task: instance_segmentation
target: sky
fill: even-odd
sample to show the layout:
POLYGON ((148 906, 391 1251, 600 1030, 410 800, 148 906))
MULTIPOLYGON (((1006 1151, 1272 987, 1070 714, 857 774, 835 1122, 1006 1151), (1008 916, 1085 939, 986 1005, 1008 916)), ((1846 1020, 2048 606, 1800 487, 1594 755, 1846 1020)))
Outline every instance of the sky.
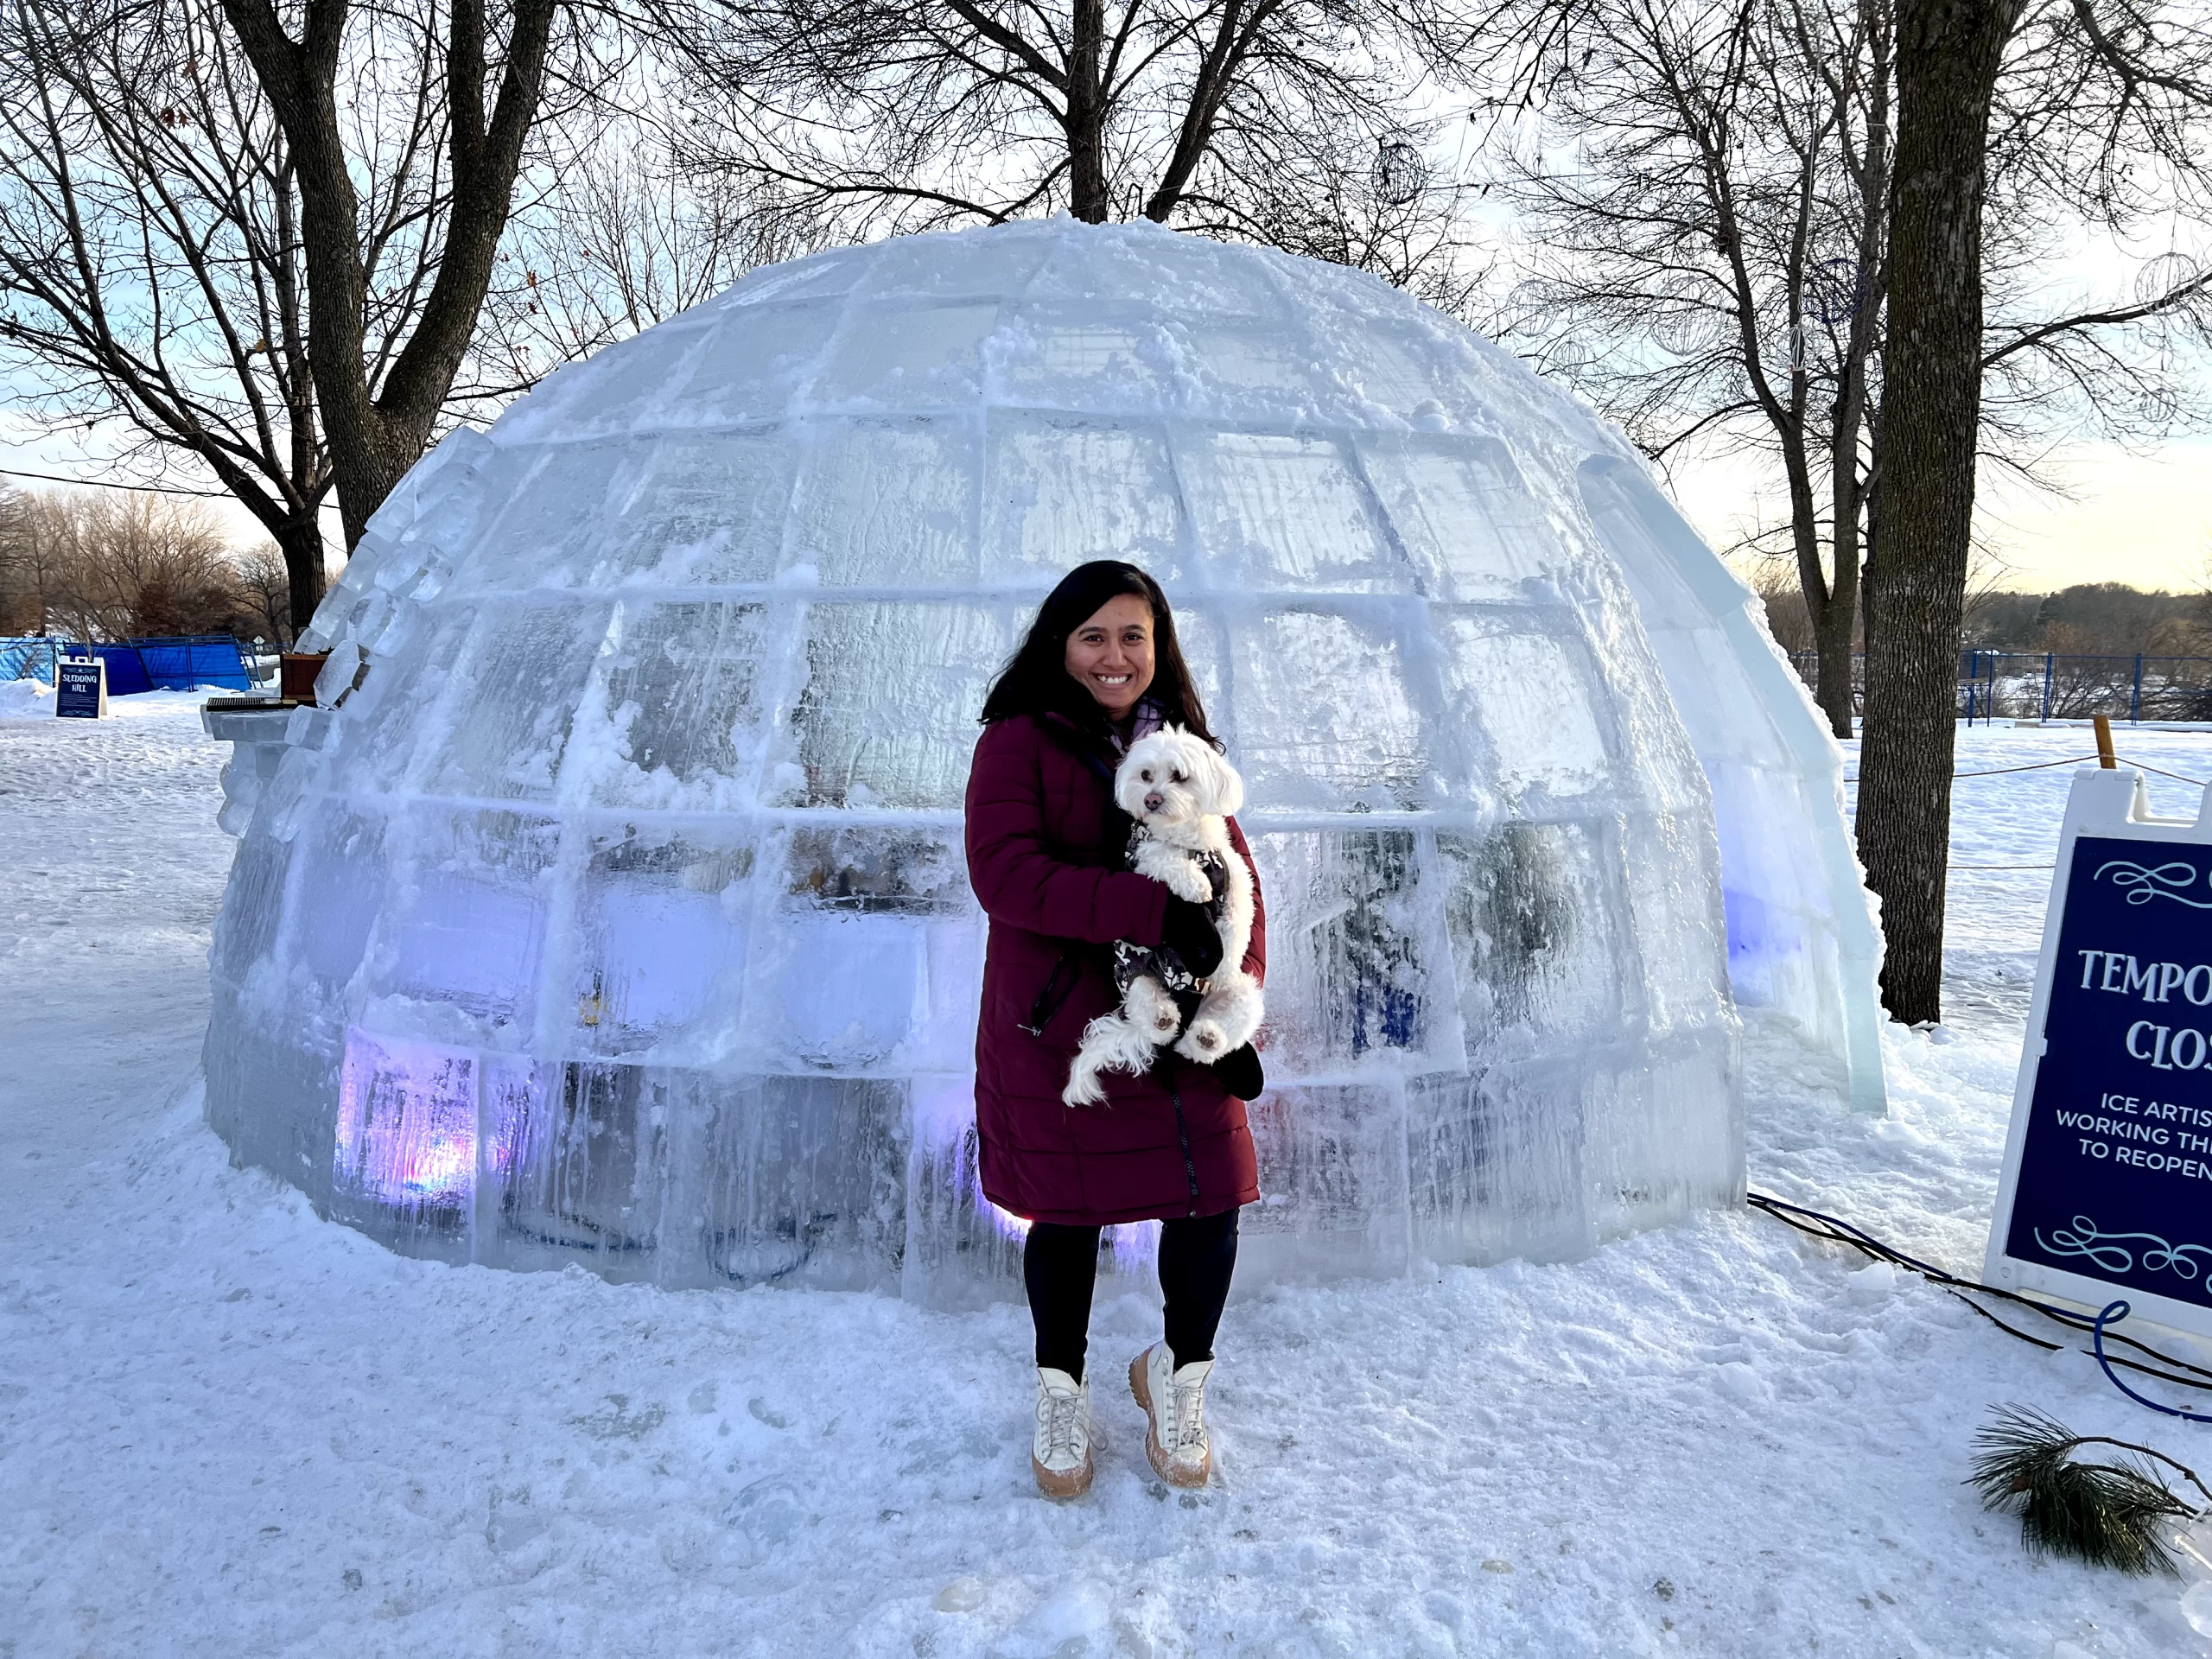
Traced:
POLYGON ((2019 489, 1992 486, 1987 534, 2012 569, 2003 586, 2034 592, 2074 582, 2119 580, 2137 587, 2196 589, 2212 584, 2212 436, 2167 443, 2148 454, 2131 454, 2111 444, 2084 445, 2066 467, 2075 499, 2056 500, 2019 489))
MULTIPOLYGON (((1985 471, 1978 487, 1981 540, 2002 566, 1993 586, 2015 591, 2047 592, 2078 582, 2119 581, 2138 588, 2195 590, 2212 583, 2212 435, 2172 439, 2139 454, 2103 441, 2067 444, 2052 457, 2067 495, 2033 491, 1985 471)), ((1715 550, 1727 550, 1758 523, 1781 516, 1776 481, 1751 458, 1706 459, 1677 466, 1668 481, 1678 505, 1715 550)))

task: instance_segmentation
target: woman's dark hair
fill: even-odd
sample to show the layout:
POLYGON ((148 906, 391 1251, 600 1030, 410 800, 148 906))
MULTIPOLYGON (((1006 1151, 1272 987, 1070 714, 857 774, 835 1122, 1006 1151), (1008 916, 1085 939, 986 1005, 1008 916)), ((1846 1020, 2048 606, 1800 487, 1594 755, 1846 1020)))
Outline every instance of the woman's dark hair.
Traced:
POLYGON ((1179 726, 1219 747, 1206 722, 1199 696, 1181 652, 1167 600, 1154 580, 1136 566, 1121 561, 1102 560, 1084 563, 1068 573, 1044 601, 1024 641, 992 686, 980 718, 987 725, 1020 715, 1058 713, 1084 731, 1103 732, 1108 722, 1103 710, 1090 692, 1067 671, 1065 654, 1068 638, 1115 596, 1132 594, 1146 600, 1153 617, 1154 673, 1146 696, 1160 705, 1164 722, 1179 726))

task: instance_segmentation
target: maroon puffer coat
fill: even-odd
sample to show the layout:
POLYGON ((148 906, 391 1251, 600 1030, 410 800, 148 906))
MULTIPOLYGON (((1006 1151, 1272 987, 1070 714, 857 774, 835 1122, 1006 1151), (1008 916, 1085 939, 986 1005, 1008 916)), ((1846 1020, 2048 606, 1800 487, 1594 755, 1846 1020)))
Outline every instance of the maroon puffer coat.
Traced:
MULTIPOLYGON (((1167 1053, 1168 1066, 1141 1077, 1106 1072, 1104 1104, 1071 1109, 1059 1099, 1084 1027, 1118 1005, 1107 945, 1119 938, 1150 946, 1161 941, 1166 887, 1124 868, 1116 831, 1127 826, 1110 800, 1110 755, 1086 759, 1085 741, 1062 716, 1003 720, 988 728, 976 746, 966 799, 966 843, 971 885, 990 921, 976 1050, 981 1176, 985 1195, 1005 1210, 1033 1220, 1090 1225, 1214 1213, 1257 1200, 1256 1161, 1243 1103, 1229 1094, 1210 1070, 1167 1053), (1071 943, 1075 944, 1073 986, 1036 1037, 1024 1028, 1071 943)), ((1264 976, 1264 925, 1255 873, 1255 923, 1243 968, 1257 980, 1264 976)), ((1230 836, 1249 866, 1249 850, 1232 819, 1230 836)))

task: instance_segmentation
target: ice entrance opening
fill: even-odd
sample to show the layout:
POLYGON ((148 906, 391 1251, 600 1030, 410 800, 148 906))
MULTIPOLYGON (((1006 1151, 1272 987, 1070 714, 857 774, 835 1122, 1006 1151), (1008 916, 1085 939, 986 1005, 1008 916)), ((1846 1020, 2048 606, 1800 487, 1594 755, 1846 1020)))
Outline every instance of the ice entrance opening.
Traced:
MULTIPOLYGON (((969 1088, 982 925, 959 855, 961 792, 983 686, 1058 573, 1102 553, 1143 562, 1166 585, 1214 719, 1243 770, 1270 918, 1270 1094, 1253 1109, 1267 1202, 1247 1214, 1245 1262, 1260 1274, 1397 1271, 1415 1260, 1579 1255, 1605 1237, 1735 1198, 1743 1169, 1720 836, 1667 632, 1638 625, 1635 562, 1582 468, 1614 442, 1509 357, 1385 286, 1342 269, 1162 232, 1058 221, 895 240, 756 272, 721 298, 551 378, 483 435, 449 437, 388 502, 318 618, 329 709, 304 712, 242 842, 213 948, 208 1114, 235 1150, 394 1248, 518 1268, 569 1262, 662 1283, 870 1285, 944 1301, 1009 1292, 1016 1230, 977 1195, 969 1088)), ((1776 971, 1783 998, 1832 995, 1776 971)), ((1707 711, 1724 734, 1760 709, 1707 711)))

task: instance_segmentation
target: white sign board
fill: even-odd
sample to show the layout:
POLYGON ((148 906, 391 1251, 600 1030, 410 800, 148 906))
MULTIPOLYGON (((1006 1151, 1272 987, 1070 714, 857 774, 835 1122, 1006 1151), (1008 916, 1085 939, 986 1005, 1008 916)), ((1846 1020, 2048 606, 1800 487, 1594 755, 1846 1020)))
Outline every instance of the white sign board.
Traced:
POLYGON ((1986 1282, 2095 1309, 2123 1298, 2143 1320, 2212 1338, 2212 788, 2194 820, 2152 817, 2140 772, 2083 767, 2075 773, 2065 812, 1985 1273, 1986 1282))
POLYGON ((103 718, 109 713, 105 664, 104 658, 75 658, 62 657, 56 663, 56 716, 66 718, 103 718))

